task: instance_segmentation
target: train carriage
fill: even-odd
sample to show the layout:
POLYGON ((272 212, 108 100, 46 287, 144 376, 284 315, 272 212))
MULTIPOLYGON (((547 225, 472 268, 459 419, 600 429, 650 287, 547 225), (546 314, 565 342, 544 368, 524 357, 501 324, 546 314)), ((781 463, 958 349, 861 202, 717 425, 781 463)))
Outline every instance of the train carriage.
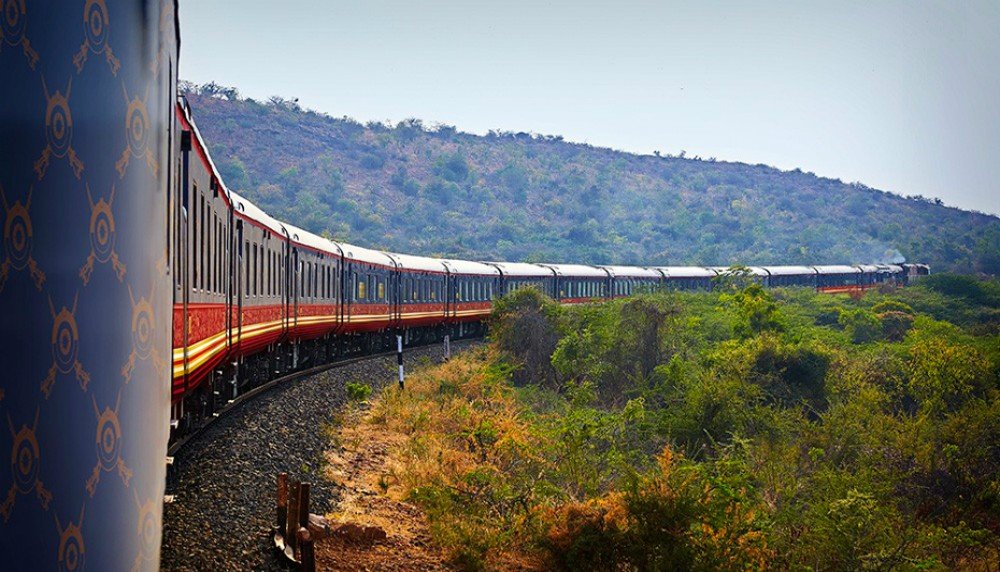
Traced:
POLYGON ((818 275, 816 269, 808 266, 767 266, 762 268, 768 273, 768 286, 773 287, 784 287, 795 286, 816 288, 818 275))
POLYGON ((712 281, 718 274, 718 272, 709 268, 699 267, 687 267, 665 266, 654 268, 663 274, 666 288, 674 290, 710 290, 712 287, 712 281))
POLYGON ((475 332, 481 331, 479 324, 491 313, 493 296, 500 290, 500 271, 497 267, 483 263, 460 260, 443 260, 448 272, 448 297, 447 310, 449 321, 455 334, 460 337, 475 332))
MULTIPOLYGON (((392 302, 389 285, 396 271, 396 265, 391 256, 383 252, 344 243, 338 243, 344 255, 344 285, 343 332, 348 333, 359 333, 387 330, 392 324, 392 302)), ((443 283, 432 283, 427 285, 426 299, 433 302, 441 299, 443 283)))
POLYGON ((555 273, 551 268, 537 264, 516 262, 491 262, 490 265, 495 267, 499 270, 501 277, 501 294, 505 295, 525 287, 534 287, 550 297, 555 298, 555 273))
POLYGON ((830 293, 847 293, 858 292, 863 289, 862 280, 862 270, 856 266, 838 265, 813 266, 817 273, 817 290, 830 293))
POLYGON ((283 223, 288 238, 287 257, 290 264, 285 268, 284 287, 289 318, 288 331, 295 340, 310 339, 341 330, 341 277, 343 266, 343 254, 340 245, 290 224, 283 223))
POLYGON ((607 297, 610 289, 611 276, 607 270, 598 267, 574 264, 540 264, 554 270, 556 277, 556 286, 557 298, 561 303, 572 304, 588 302, 595 299, 607 297))
MULTIPOLYGON (((631 295, 644 289, 712 289, 714 278, 738 272, 728 267, 678 267, 592 266, 575 264, 485 263, 388 253, 329 240, 275 219, 243 197, 225 188, 182 99, 175 114, 180 129, 176 199, 171 202, 170 226, 176 271, 174 321, 174 419, 186 412, 203 419, 235 396, 285 373, 325 363, 344 356, 392 349, 399 334, 407 345, 438 340, 448 334, 459 337, 481 333, 495 298, 531 286, 566 305, 631 295)), ((904 283, 930 272, 924 265, 868 265, 860 266, 775 266, 746 268, 751 279, 765 286, 805 286, 828 292, 859 292, 885 282, 904 283)))
POLYGON ((394 327, 411 329, 421 327, 440 327, 446 322, 447 316, 444 298, 434 294, 445 289, 447 281, 447 269, 442 260, 420 256, 392 253, 387 253, 395 264, 395 272, 392 286, 393 290, 393 309, 392 323, 394 327))
POLYGON ((611 297, 626 297, 642 291, 651 291, 661 286, 665 276, 657 270, 642 267, 630 266, 603 265, 599 267, 607 271, 611 276, 611 286, 610 293, 611 297))

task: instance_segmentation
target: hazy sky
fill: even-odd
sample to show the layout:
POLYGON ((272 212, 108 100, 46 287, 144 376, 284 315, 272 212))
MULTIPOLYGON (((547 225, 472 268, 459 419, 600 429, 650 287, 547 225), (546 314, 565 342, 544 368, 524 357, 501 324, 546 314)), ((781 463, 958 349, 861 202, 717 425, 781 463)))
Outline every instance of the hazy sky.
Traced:
POLYGON ((801 169, 902 194, 942 197, 946 204, 1000 214, 1000 2, 932 1, 840 2, 691 2, 495 0, 491 2, 399 0, 189 0, 181 2, 181 77, 199 83, 212 80, 236 87, 246 96, 262 99, 275 95, 298 98, 303 106, 364 121, 414 117, 476 133, 496 129, 564 135, 565 139, 642 153, 669 152, 801 169))

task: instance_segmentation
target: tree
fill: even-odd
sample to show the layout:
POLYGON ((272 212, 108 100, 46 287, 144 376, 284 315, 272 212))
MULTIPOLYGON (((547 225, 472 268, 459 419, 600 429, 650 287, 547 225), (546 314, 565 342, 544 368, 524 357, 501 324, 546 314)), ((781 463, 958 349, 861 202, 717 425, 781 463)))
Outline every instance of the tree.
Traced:
POLYGON ((779 332, 785 329, 784 320, 772 295, 759 284, 753 283, 738 291, 734 294, 724 294, 720 296, 720 300, 735 317, 734 330, 737 336, 744 338, 755 336, 766 331, 774 331, 779 332))
POLYGON ((874 341, 880 338, 883 330, 882 324, 877 315, 866 309, 855 309, 851 310, 842 310, 838 319, 838 323, 844 328, 853 343, 858 344, 866 343, 874 341))

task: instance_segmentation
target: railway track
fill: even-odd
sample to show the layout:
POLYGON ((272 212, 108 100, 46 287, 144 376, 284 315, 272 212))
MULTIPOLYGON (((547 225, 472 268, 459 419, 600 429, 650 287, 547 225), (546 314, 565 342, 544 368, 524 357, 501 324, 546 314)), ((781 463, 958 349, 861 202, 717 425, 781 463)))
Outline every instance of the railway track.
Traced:
MULTIPOLYGON (((167 491, 175 500, 164 507, 161 566, 165 570, 290 570, 290 566, 275 552, 270 529, 273 519, 275 474, 286 471, 290 477, 316 483, 312 493, 313 512, 328 513, 339 497, 335 485, 322 480, 323 454, 329 446, 325 428, 334 421, 336 413, 347 401, 345 386, 349 381, 369 383, 376 391, 397 381, 396 354, 382 354, 340 362, 280 379, 234 401, 216 420, 177 445, 167 491)), ((439 361, 444 357, 444 347, 439 344, 408 349, 403 361, 409 369, 426 360, 439 361)), ((476 341, 453 342, 453 350, 458 350, 476 341)))

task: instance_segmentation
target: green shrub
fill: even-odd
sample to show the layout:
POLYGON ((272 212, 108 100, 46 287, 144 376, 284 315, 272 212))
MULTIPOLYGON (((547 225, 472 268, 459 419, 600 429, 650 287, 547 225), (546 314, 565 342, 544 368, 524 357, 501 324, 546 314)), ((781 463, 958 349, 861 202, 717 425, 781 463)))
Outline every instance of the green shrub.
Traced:
POLYGON ((842 310, 838 321, 845 330, 853 343, 858 344, 866 343, 874 341, 880 338, 882 334, 882 324, 878 317, 869 310, 861 309, 855 309, 851 310, 842 310))
POLYGON ((349 400, 354 401, 364 401, 368 399, 372 392, 372 388, 367 384, 351 382, 346 383, 346 390, 349 400))
POLYGON ((733 314, 735 318, 734 330, 739 337, 750 337, 766 331, 785 331, 785 321, 772 294, 758 284, 754 283, 732 294, 723 294, 719 299, 733 314))
POLYGON ((915 314, 914 310, 909 305, 894 299, 888 299, 879 302, 872 306, 871 311, 876 314, 881 314, 887 312, 899 312, 907 314, 911 316, 915 314))
POLYGON ((890 341, 898 342, 903 340, 907 332, 912 328, 914 321, 912 313, 897 311, 887 311, 877 315, 881 322, 884 338, 890 341))

